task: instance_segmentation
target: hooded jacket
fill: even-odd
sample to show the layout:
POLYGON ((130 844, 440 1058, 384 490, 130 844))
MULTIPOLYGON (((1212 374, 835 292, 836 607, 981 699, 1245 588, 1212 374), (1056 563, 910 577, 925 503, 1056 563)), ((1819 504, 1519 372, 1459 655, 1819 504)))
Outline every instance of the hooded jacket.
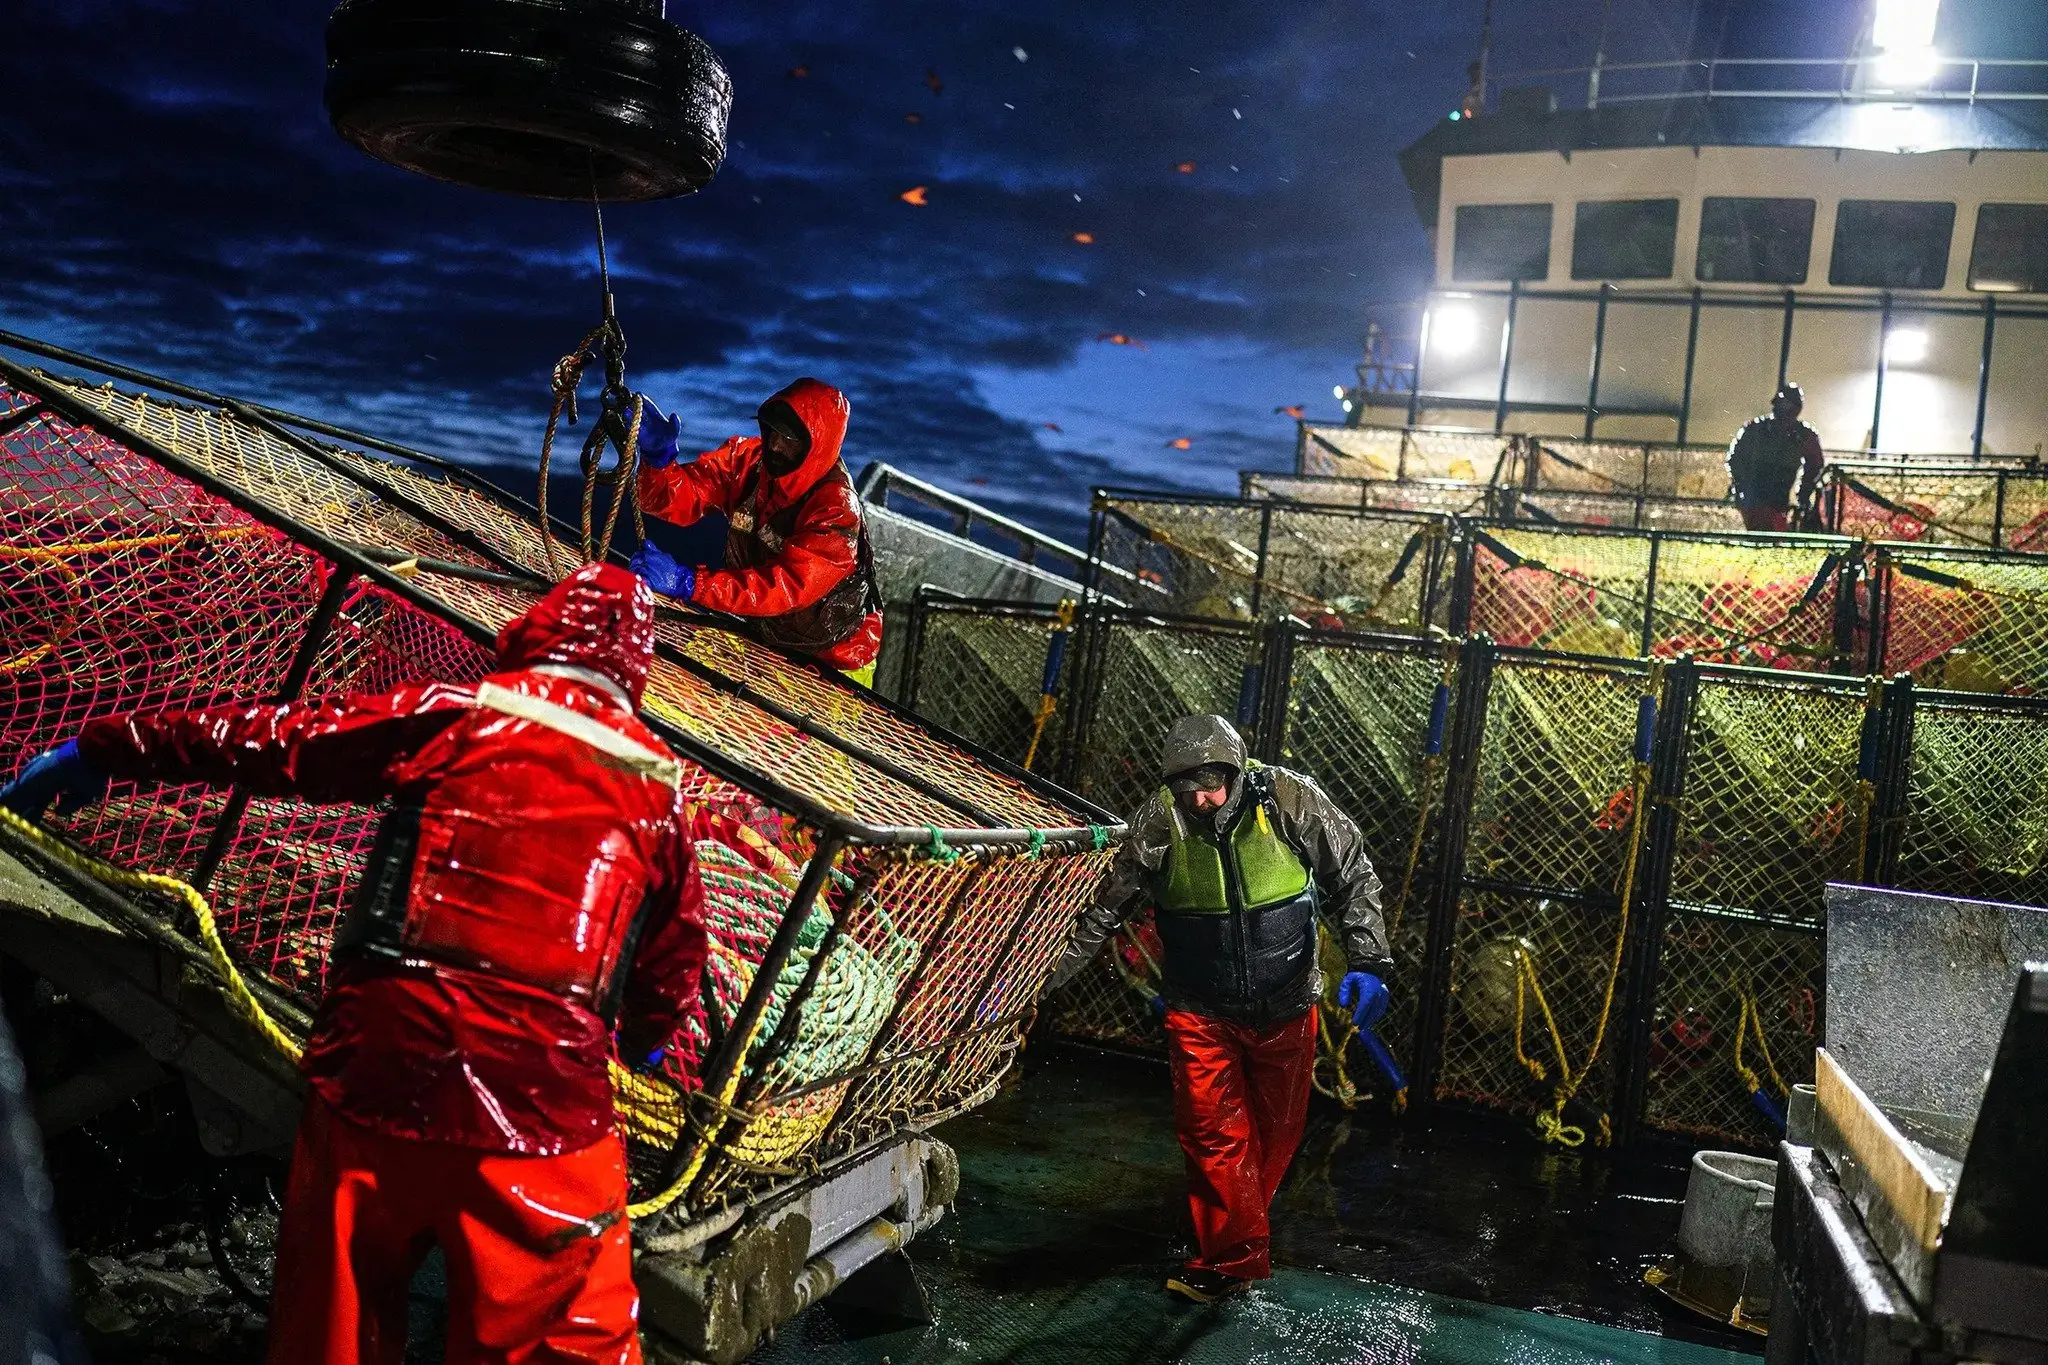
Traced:
POLYGON ((1794 505, 1794 484, 1798 485, 1796 507, 1807 508, 1825 466, 1825 455, 1817 431, 1802 421, 1780 422, 1773 414, 1765 414, 1745 423, 1731 443, 1726 461, 1734 499, 1739 506, 1783 509, 1794 505))
MULTIPOLYGON (((1307 775, 1251 763, 1236 729, 1219 716, 1189 716, 1174 723, 1162 753, 1161 774, 1167 778, 1210 763, 1232 767, 1227 803, 1210 818, 1183 813, 1171 792, 1162 786, 1130 820, 1128 834, 1082 915, 1052 982, 1059 985, 1079 973, 1118 927, 1155 894, 1177 836, 1227 840, 1263 813, 1271 828, 1300 861, 1312 880, 1317 912, 1336 928, 1349 969, 1385 975, 1393 966, 1380 908, 1380 884, 1355 823, 1307 775)), ((1320 993, 1311 934, 1305 960, 1293 955, 1294 970, 1266 976, 1263 993, 1243 999, 1204 984, 1228 975, 1209 962, 1173 964, 1174 942, 1168 941, 1164 993, 1168 1007, 1262 1028, 1297 1016, 1315 1005, 1320 993)), ((1264 945, 1267 956, 1284 956, 1285 945, 1264 945)), ((1260 982, 1255 961, 1247 965, 1252 982, 1260 982)), ((1199 938, 1178 940, 1203 952, 1199 938)), ((1251 943, 1251 956, 1261 955, 1262 945, 1251 943)))
POLYGON ((144 781, 237 783, 254 795, 391 805, 336 941, 329 981, 302 1064, 310 1085, 346 1118, 390 1135, 494 1151, 553 1156, 600 1140, 613 1122, 608 1068, 615 1022, 623 1055, 638 1059, 668 1041, 698 1002, 706 947, 702 892, 685 826, 676 758, 634 714, 653 655, 653 596, 634 575, 613 565, 581 568, 498 635, 498 670, 475 685, 430 683, 334 702, 247 706, 106 718, 88 724, 79 737, 80 756, 109 774, 144 781))
POLYGON ((764 468, 759 436, 735 436, 689 463, 641 470, 636 491, 646 514, 685 526, 714 511, 727 515, 729 528, 723 570, 700 569, 690 601, 710 609, 761 619, 768 642, 815 657, 834 668, 852 671, 873 662, 879 650, 882 621, 859 499, 840 457, 851 409, 839 389, 806 377, 781 390, 764 405, 785 404, 809 435, 809 450, 794 473, 771 478, 764 468))

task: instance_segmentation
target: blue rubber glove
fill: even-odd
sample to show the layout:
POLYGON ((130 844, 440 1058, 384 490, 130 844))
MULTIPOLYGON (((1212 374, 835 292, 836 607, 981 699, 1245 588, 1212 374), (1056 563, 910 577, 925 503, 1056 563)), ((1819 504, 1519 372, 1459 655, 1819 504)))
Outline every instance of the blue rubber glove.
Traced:
POLYGON ((1163 1021, 1168 1011, 1163 995, 1155 994, 1148 999, 1148 1008, 1156 1019, 1163 1021))
POLYGON ((647 467, 658 469, 666 467, 678 459, 679 417, 666 415, 650 402, 644 408, 638 439, 638 452, 641 463, 647 467))
POLYGON ((688 601, 694 592, 696 572, 692 567, 683 565, 652 542, 643 542, 631 557, 630 568, 645 581, 655 593, 688 601))
POLYGON ((58 813, 67 814, 103 798, 111 779, 87 763, 79 754, 76 740, 72 740, 36 758, 25 767, 13 782, 0 789, 0 803, 26 819, 39 820, 54 799, 58 813))
POLYGON ((1354 1024, 1361 1034, 1369 1033, 1386 1013, 1389 1005, 1389 994, 1380 978, 1370 973, 1354 971, 1346 974, 1340 983, 1338 991, 1338 1002, 1341 1007, 1351 1010, 1354 1024))
POLYGON ((665 1045, 656 1048, 644 1058, 628 1064, 628 1069, 635 1074, 643 1076, 652 1076, 658 1071, 667 1058, 669 1052, 665 1045))

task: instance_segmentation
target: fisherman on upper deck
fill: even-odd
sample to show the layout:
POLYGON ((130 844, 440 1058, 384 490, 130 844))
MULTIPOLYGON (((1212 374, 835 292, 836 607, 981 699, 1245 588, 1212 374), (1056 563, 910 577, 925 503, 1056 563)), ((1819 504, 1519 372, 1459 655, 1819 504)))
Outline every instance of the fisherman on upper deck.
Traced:
POLYGON ((637 496, 646 514, 684 526, 716 511, 729 519, 724 568, 686 567, 649 541, 632 558, 632 567, 659 593, 731 614, 760 619, 763 638, 870 684, 880 644, 882 619, 860 500, 840 456, 851 409, 842 391, 814 379, 801 378, 771 397, 758 409, 759 436, 734 436, 688 463, 677 465, 679 422, 651 408, 641 427, 637 496))
POLYGON ((1802 526, 1812 514, 1812 499, 1825 462, 1819 434, 1798 418, 1803 410, 1803 389, 1789 380, 1779 386, 1772 400, 1770 413, 1753 419, 1743 426, 1731 444, 1727 458, 1732 494, 1748 531, 1784 531, 1791 529, 1795 479, 1799 487, 1795 506, 1802 526))

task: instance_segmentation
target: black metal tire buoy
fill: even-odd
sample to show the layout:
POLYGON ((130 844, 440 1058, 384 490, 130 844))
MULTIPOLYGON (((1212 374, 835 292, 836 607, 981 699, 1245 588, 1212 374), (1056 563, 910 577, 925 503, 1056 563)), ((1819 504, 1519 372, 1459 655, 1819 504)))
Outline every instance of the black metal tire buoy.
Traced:
POLYGON ((707 43, 664 18, 662 0, 341 0, 328 22, 325 106, 340 136, 380 160, 442 181, 529 197, 564 200, 643 201, 688 194, 708 183, 723 159, 732 81, 707 43))

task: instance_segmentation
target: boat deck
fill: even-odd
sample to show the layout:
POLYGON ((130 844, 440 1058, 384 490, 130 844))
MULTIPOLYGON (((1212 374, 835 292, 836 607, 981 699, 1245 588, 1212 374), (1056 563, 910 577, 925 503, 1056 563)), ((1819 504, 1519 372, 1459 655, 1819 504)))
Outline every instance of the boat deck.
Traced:
POLYGON ((1746 1365, 1755 1341, 1666 1317, 1641 1287, 1641 1273, 1676 1229, 1685 1176, 1678 1157, 1610 1161, 1547 1150, 1497 1119, 1444 1114, 1427 1126, 1345 1114, 1320 1104, 1275 1213, 1277 1275, 1243 1299, 1211 1309, 1186 1305, 1162 1292, 1162 1273, 1187 1251, 1179 1150, 1173 1141, 1167 1076, 1157 1064, 1065 1047, 1030 1052, 1015 1082, 995 1101, 942 1131, 961 1153, 964 1183, 957 1211, 913 1249, 938 1321, 912 1329, 815 1307, 752 1359, 772 1365, 825 1361, 922 1365, 926 1362, 1543 1362, 1657 1362, 1675 1365, 1746 1365))

